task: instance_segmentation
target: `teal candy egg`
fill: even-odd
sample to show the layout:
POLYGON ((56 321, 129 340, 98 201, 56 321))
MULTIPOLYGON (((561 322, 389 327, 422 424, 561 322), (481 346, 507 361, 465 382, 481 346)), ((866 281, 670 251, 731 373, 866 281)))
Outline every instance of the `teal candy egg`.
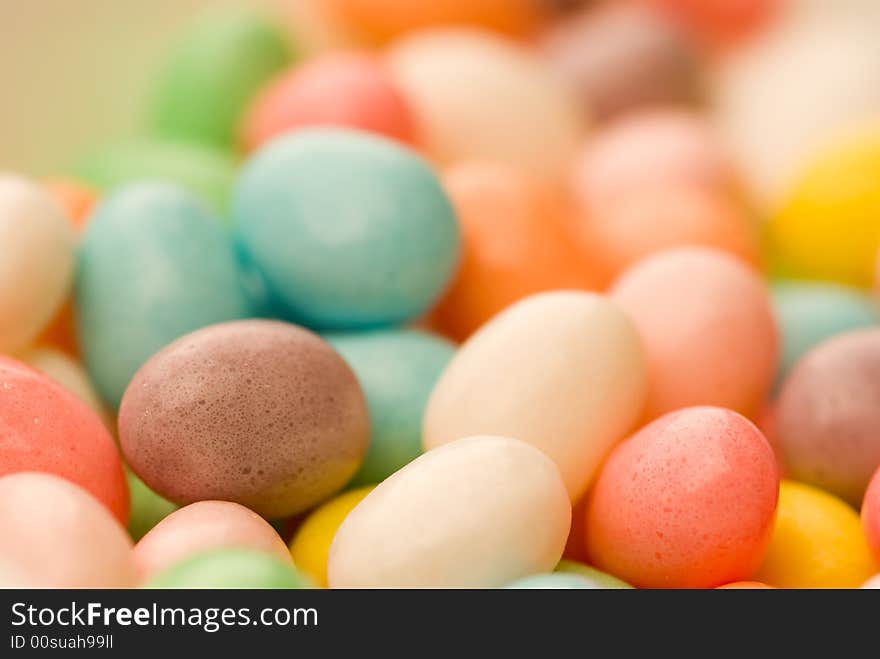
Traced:
POLYGON ((293 568, 272 555, 259 551, 236 548, 225 548, 200 553, 178 562, 160 573, 145 584, 145 588, 164 589, 296 589, 311 588, 310 583, 293 568))
POLYGON ((545 574, 537 574, 522 578, 508 585, 507 588, 512 589, 598 589, 603 587, 597 585, 586 579, 576 574, 560 573, 549 573, 545 574))
POLYGON ((231 239, 205 206, 191 194, 177 187, 162 183, 140 183, 122 188, 103 202, 93 214, 79 248, 75 287, 77 331, 86 366, 98 391, 108 404, 117 408, 127 384, 139 367, 155 352, 175 339, 196 329, 216 323, 243 318, 249 314, 249 305, 242 284, 231 239))
POLYGON ((555 574, 565 574, 574 575, 586 580, 592 584, 591 588, 604 589, 632 589, 632 586, 614 576, 608 574, 588 565, 579 562, 567 560, 561 560, 556 568, 555 574))
POLYGON ((379 330, 369 332, 336 334, 324 336, 342 356, 357 376, 367 401, 371 426, 370 444, 364 462, 350 484, 356 486, 379 483, 417 457, 422 451, 421 429, 423 412, 433 387, 455 351, 454 345, 443 339, 418 330, 379 330))
POLYGON ((335 129, 313 129, 282 137, 267 145, 245 164, 232 196, 236 238, 247 263, 262 274, 276 315, 321 331, 372 328, 402 323, 425 312, 444 290, 458 263, 459 235, 454 211, 434 172, 420 156, 392 141, 353 130, 335 129))
POLYGON ((869 295, 858 289, 832 283, 800 282, 776 282, 772 287, 772 303, 782 339, 782 353, 777 380, 781 380, 791 367, 812 347, 837 334, 877 324, 880 317, 876 303, 869 295))

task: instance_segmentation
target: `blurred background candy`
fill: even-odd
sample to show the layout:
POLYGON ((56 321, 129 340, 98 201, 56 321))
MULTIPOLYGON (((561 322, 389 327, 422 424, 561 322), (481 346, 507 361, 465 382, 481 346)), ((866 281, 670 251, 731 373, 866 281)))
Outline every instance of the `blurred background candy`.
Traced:
POLYGON ((506 588, 515 589, 597 589, 596 585, 579 575, 572 573, 555 573, 535 574, 519 579, 507 585, 506 588))
MULTIPOLYGON (((632 587, 615 577, 583 563, 569 560, 561 560, 554 571, 557 573, 576 574, 591 584, 593 588, 608 589, 628 589, 632 587)), ((583 536, 583 520, 581 520, 581 528, 583 536)))
POLYGON ((291 564, 273 555, 251 549, 233 548, 223 548, 202 552, 188 557, 174 564, 158 574, 143 585, 147 588, 158 589, 301 589, 310 587, 309 582, 297 572, 291 564))
POLYGON ((152 490, 135 474, 130 469, 126 469, 126 478, 130 495, 130 515, 127 528, 129 534, 134 541, 138 541, 163 519, 178 509, 178 505, 163 498, 152 490))
POLYGON ((878 468, 873 477, 866 491, 861 510, 861 516, 863 528, 866 538, 874 557, 875 561, 880 565, 880 468, 878 468))

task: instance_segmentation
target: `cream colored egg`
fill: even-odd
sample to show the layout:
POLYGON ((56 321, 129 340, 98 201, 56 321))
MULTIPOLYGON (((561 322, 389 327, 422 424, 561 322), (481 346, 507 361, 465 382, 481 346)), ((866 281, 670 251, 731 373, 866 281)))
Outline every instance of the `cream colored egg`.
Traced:
POLYGON ((470 588, 499 587, 528 574, 551 571, 560 559, 570 527, 571 509, 565 488, 556 465, 541 452, 520 441, 503 437, 482 436, 463 438, 421 456, 381 483, 347 516, 335 535, 328 560, 328 580, 331 588, 470 588))
POLYGON ((21 472, 0 478, 0 587, 102 588, 127 587, 134 585, 134 571, 131 555, 131 541, 123 528, 105 507, 84 490, 66 480, 50 474, 27 472, 21 472))
POLYGON ((562 175, 583 132, 582 116, 573 92, 546 62, 512 41, 476 30, 446 29, 428 31, 406 38, 393 46, 387 56, 392 75, 414 110, 422 143, 433 158, 445 164, 466 160, 500 161, 520 167, 544 179, 556 180, 562 175))
POLYGON ((61 208, 43 188, 23 178, 0 173, 0 277, 0 352, 12 352, 27 346, 51 320, 63 301, 71 281, 74 258, 74 242, 72 230, 61 208))
POLYGON ((558 464, 573 502, 587 489, 600 463, 611 447, 626 436, 641 414, 646 392, 646 370, 638 333, 623 312, 600 295, 573 291, 560 291, 534 295, 510 307, 481 328, 460 349, 439 380, 429 400, 423 422, 423 443, 428 450, 462 437, 477 434, 495 434, 521 439, 541 449, 558 464))

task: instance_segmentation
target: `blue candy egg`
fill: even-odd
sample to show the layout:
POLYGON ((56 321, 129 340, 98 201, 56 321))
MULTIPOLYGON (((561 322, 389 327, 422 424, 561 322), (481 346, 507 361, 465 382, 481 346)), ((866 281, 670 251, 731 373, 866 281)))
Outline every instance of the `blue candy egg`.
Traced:
POLYGON ((562 573, 549 573, 545 574, 537 574, 522 578, 508 585, 507 588, 514 589, 599 589, 601 587, 576 574, 562 573))
POLYGON ((123 187, 106 199, 94 212, 79 249, 76 277, 76 311, 78 336, 88 371, 99 392, 108 404, 117 407, 132 376, 148 357, 173 340, 200 327, 249 316, 249 304, 241 282, 235 252, 227 233, 204 205, 189 192, 168 183, 144 182, 123 187))
POLYGON ((836 334, 876 324, 878 320, 878 308, 870 296, 861 290, 837 284, 816 282, 791 282, 776 282, 772 288, 772 301, 782 340, 782 351, 777 381, 781 380, 791 367, 811 348, 836 334))
POLYGON ((423 314, 440 295, 456 269, 460 238, 454 211, 434 172, 419 155, 389 140, 349 129, 312 129, 272 141, 245 164, 233 194, 233 210, 236 238, 247 264, 261 272, 276 315, 321 330, 348 330, 394 325, 423 314))
POLYGON ((358 333, 330 334, 324 336, 343 357, 357 376, 367 401, 371 426, 371 438, 365 460, 352 481, 352 485, 377 484, 416 458, 422 451, 421 429, 423 412, 435 383, 455 352, 454 346, 444 339, 416 330, 378 330, 358 333))

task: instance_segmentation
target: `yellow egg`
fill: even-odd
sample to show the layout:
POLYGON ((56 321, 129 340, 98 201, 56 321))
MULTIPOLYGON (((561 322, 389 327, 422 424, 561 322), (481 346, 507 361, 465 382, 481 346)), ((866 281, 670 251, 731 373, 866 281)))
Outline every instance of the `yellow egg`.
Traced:
POLYGON ((857 588, 878 570, 871 557, 857 513, 843 501, 819 489, 790 481, 781 482, 776 524, 770 546, 755 579, 769 585, 784 588, 857 588))
POLYGON ((330 546, 337 530, 349 513, 367 496, 374 486, 366 486, 342 494, 315 509, 301 525, 290 544, 290 550, 294 563, 299 570, 309 576, 315 584, 323 588, 327 588, 327 563, 330 546))
POLYGON ((775 259, 787 274, 816 279, 827 279, 867 287, 872 282, 876 257, 880 240, 880 121, 860 128, 840 138, 810 163, 792 189, 781 210, 768 224, 768 236, 775 259))

